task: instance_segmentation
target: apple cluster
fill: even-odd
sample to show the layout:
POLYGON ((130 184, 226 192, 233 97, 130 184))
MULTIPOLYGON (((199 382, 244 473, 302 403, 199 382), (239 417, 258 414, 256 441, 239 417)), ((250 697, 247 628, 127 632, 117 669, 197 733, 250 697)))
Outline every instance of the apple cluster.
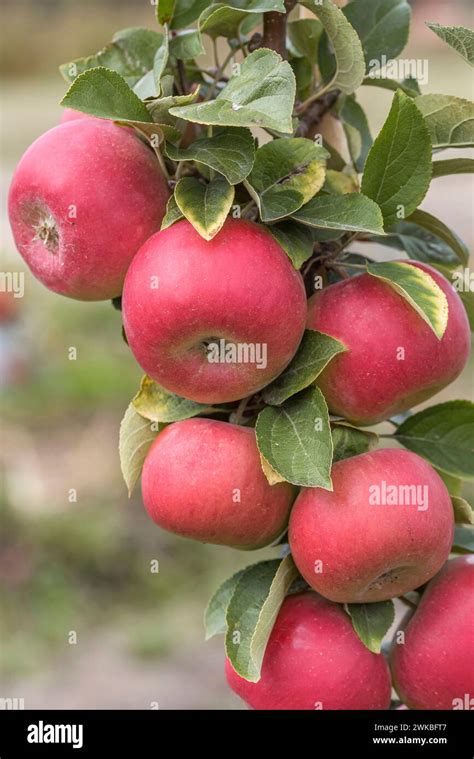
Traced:
MULTIPOLYGON (((285 370, 296 353, 305 329, 317 330, 340 341, 347 349, 332 359, 317 380, 332 414, 360 426, 375 424, 425 401, 454 380, 466 364, 470 346, 469 326, 462 302, 447 280, 429 265, 410 262, 430 274, 446 296, 449 312, 446 331, 440 340, 407 302, 385 282, 364 273, 338 282, 307 298, 302 276, 264 225, 230 216, 216 236, 207 242, 185 218, 160 231, 170 190, 154 152, 129 128, 66 110, 63 123, 41 136, 21 158, 10 189, 9 214, 16 245, 35 277, 53 291, 85 302, 122 297, 124 327, 130 350, 146 374, 168 391, 200 404, 225 405, 258 393, 285 370), (265 345, 265 363, 209 361, 208 346, 222 341, 237 345, 265 345), (398 347, 405 346, 405 361, 397 361, 398 347)), ((470 630, 467 595, 473 582, 474 563, 465 556, 448 562, 455 523, 450 496, 441 476, 419 455, 390 447, 338 461, 332 469, 333 490, 298 488, 287 482, 269 483, 263 471, 254 428, 201 416, 166 425, 147 453, 142 475, 143 502, 149 515, 162 528, 194 540, 251 550, 270 545, 288 529, 289 549, 309 590, 289 595, 283 602, 266 650, 260 682, 250 684, 226 664, 229 685, 254 709, 388 709, 392 684, 385 658, 368 650, 357 637, 341 604, 381 602, 429 584, 418 609, 406 629, 406 644, 394 647, 391 666, 397 691, 410 708, 453 708, 453 700, 474 692, 474 671, 463 654, 469 649, 470 630), (369 500, 370 487, 383 481, 400 490, 408 485, 426 494, 427 509, 394 503, 375 505, 369 500)))

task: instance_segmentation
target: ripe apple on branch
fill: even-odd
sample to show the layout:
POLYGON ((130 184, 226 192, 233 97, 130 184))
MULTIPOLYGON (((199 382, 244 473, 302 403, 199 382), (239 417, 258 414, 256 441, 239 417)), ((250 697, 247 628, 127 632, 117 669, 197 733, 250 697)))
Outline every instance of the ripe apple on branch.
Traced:
MULTIPOLYGON (((252 0, 206 4, 177 1, 156 3, 157 29, 123 29, 99 52, 60 66, 67 83, 62 123, 37 139, 21 159, 10 188, 9 215, 17 247, 34 275, 53 291, 82 301, 110 299, 122 310, 124 334, 132 355, 146 373, 121 422, 120 461, 129 494, 141 476, 144 507, 157 525, 182 537, 247 550, 273 545, 276 557, 249 565, 224 582, 208 604, 205 635, 225 634, 226 676, 231 688, 253 709, 389 709, 392 680, 381 646, 394 621, 394 600, 409 607, 412 619, 395 634, 391 660, 395 688, 409 708, 463 708, 465 694, 474 694, 474 672, 462 662, 472 630, 472 559, 450 555, 472 551, 473 508, 461 497, 462 480, 473 479, 474 404, 462 399, 410 411, 450 384, 465 368, 471 346, 472 292, 454 286, 469 263, 467 247, 446 223, 420 208, 432 182, 443 176, 473 172, 474 160, 462 157, 438 159, 439 151, 474 146, 474 104, 447 94, 423 94, 415 77, 383 77, 383 61, 395 72, 408 37, 411 9, 405 0, 352 0, 341 8, 329 0, 252 0), (366 87, 393 90, 392 106, 375 140, 356 92, 366 87), (369 429, 382 421, 391 425, 392 434, 369 429), (205 51, 214 57, 211 66, 202 62, 205 51)), ((432 31, 472 65, 474 35, 469 29, 429 24, 432 31)))

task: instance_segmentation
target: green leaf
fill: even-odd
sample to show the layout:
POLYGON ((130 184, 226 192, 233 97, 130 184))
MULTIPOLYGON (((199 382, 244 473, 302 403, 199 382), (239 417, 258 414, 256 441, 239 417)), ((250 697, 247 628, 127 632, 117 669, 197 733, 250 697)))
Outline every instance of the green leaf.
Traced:
POLYGON ((407 221, 414 223, 426 230, 440 239, 455 253, 460 262, 467 265, 469 258, 469 250, 462 240, 439 219, 425 211, 418 209, 411 214, 407 221))
POLYGON ((343 13, 359 35, 361 40, 367 66, 370 70, 372 62, 380 63, 383 55, 388 60, 396 58, 405 47, 408 39, 411 15, 410 7, 406 0, 352 0, 343 8, 343 13))
POLYGON ((204 137, 194 142, 186 149, 175 147, 167 144, 166 153, 169 158, 175 161, 196 161, 213 169, 221 174, 233 185, 237 184, 243 181, 251 171, 255 156, 255 148, 254 139, 250 131, 244 128, 224 128, 211 137, 204 137))
POLYGON ((451 147, 461 148, 474 146, 474 103, 454 96, 432 94, 419 96, 414 102, 422 114, 431 135, 432 145, 435 150, 451 147))
POLYGON ((282 560, 272 560, 261 562, 248 568, 239 580, 229 603, 226 618, 227 623, 226 652, 234 669, 241 677, 252 682, 258 682, 266 646, 282 603, 291 585, 298 574, 290 555, 282 560))
POLYGON ((339 115, 344 127, 350 155, 356 169, 359 173, 363 171, 366 159, 372 145, 372 139, 367 118, 362 108, 352 95, 345 98, 345 99, 339 115))
POLYGON ((455 523, 468 524, 474 524, 474 512, 470 504, 463 498, 459 496, 451 495, 451 500, 452 500, 455 518, 455 523))
POLYGON ((171 21, 175 8, 176 0, 158 0, 156 7, 156 16, 158 23, 162 25, 167 24, 171 21))
POLYGON ((327 404, 320 390, 315 387, 310 387, 288 400, 280 407, 267 407, 259 414, 256 425, 257 444, 260 452, 273 469, 289 482, 306 487, 321 487, 332 491, 332 484, 330 476, 333 448, 327 404))
POLYGON ((220 176, 213 179, 210 183, 204 184, 195 177, 185 177, 179 180, 175 188, 175 197, 177 205, 183 214, 205 240, 211 240, 220 230, 231 208, 234 197, 234 187, 229 184, 225 178, 220 176))
POLYGON ((180 60, 186 60, 193 59, 201 55, 205 52, 201 39, 200 31, 192 29, 188 29, 180 32, 169 40, 169 54, 180 60))
POLYGON ((208 640, 217 634, 224 634, 227 630, 227 624, 226 617, 229 604, 239 581, 247 569, 241 569, 225 581, 218 589, 211 598, 206 608, 204 617, 205 635, 205 639, 208 640))
POLYGON ((242 0, 235 2, 217 3, 210 5, 202 13, 199 20, 200 31, 214 38, 220 36, 238 39, 240 33, 244 33, 242 26, 246 20, 250 23, 253 19, 252 15, 258 21, 257 14, 269 11, 276 11, 285 12, 283 0, 242 0))
POLYGON ((103 118, 127 121, 152 122, 152 119, 146 107, 121 76, 114 71, 100 67, 86 71, 78 76, 71 85, 61 102, 62 106, 70 108, 103 118))
POLYGON ((360 40, 355 30, 348 21, 343 12, 329 0, 322 0, 316 3, 310 1, 301 3, 309 8, 320 20, 323 25, 333 49, 336 61, 335 71, 330 81, 324 89, 337 89, 346 94, 351 94, 360 86, 364 78, 365 70, 364 54, 360 40))
POLYGON ((385 236, 381 237, 375 236, 371 237, 371 241, 393 248, 406 251, 408 258, 449 267, 457 266, 461 263, 466 263, 468 254, 466 247, 460 238, 440 221, 426 212, 417 209, 406 222, 400 222, 389 227, 385 236))
POLYGON ((154 74, 153 70, 149 70, 133 87, 133 92, 142 100, 157 97, 159 91, 156 86, 154 74))
POLYGON ((462 290, 457 292, 463 303, 469 322, 471 332, 474 332, 474 292, 471 290, 462 290))
POLYGON ((173 14, 170 21, 170 28, 174 30, 182 29, 188 26, 199 18, 200 14, 205 10, 209 4, 207 0, 175 0, 173 14))
POLYGON ((347 609, 351 617, 354 630, 364 645, 375 654, 379 654, 381 650, 382 641, 393 623, 395 618, 395 610, 393 600, 388 600, 380 602, 363 604, 348 604, 347 609))
POLYGON ((152 421, 166 423, 183 420, 196 416, 201 413, 212 411, 210 407, 181 397, 167 391, 150 378, 145 375, 141 382, 140 390, 132 401, 133 406, 138 413, 143 417, 152 421))
POLYGON ((290 62, 296 81, 296 93, 297 99, 302 101, 309 97, 311 93, 313 82, 313 65, 305 58, 299 58, 293 57, 290 62))
POLYGON ((119 445, 120 464, 123 477, 127 486, 129 498, 131 495, 134 487, 140 476, 145 458, 151 445, 159 432, 159 427, 156 423, 150 424, 150 421, 139 414, 131 403, 126 411, 120 426, 119 445))
POLYGON ((376 447, 378 442, 378 437, 375 433, 364 431, 346 424, 339 423, 332 426, 332 434, 334 450, 333 459, 333 463, 337 461, 365 453, 376 447))
POLYGON ((263 398, 266 403, 272 405, 280 405, 290 397, 311 385, 335 355, 346 350, 345 346, 337 340, 323 333, 311 330, 306 330, 297 352, 289 365, 278 378, 263 390, 263 398))
POLYGON ((356 177, 339 171, 329 170, 326 171, 326 176, 325 183, 322 190, 327 193, 339 195, 343 194, 354 193, 358 191, 357 181, 356 177))
POLYGON ((457 526, 455 529, 452 551, 456 553, 474 553, 474 529, 469 526, 457 526))
POLYGON ((174 194, 170 196, 170 197, 167 203, 165 216, 163 219, 160 230, 164 230, 173 224, 177 221, 184 218, 184 216, 178 206, 176 202, 174 194))
POLYGON ((324 159, 329 155, 325 149, 316 145, 312 140, 301 138, 292 138, 288 139, 276 139, 263 145, 256 153, 254 165, 245 185, 256 201, 263 221, 270 222, 290 215, 315 195, 324 184, 325 172, 324 159))
POLYGON ((363 79, 362 86, 373 86, 390 90, 395 92, 400 90, 410 97, 415 98, 420 95, 420 89, 418 83, 415 79, 406 79, 400 82, 395 79, 386 78, 372 75, 363 79))
POLYGON ((258 126, 271 129, 282 133, 293 133, 292 113, 295 95, 295 79, 290 64, 273 51, 260 47, 245 58, 238 71, 234 74, 215 100, 188 106, 174 108, 170 111, 176 116, 195 123, 223 126, 258 126))
POLYGON ((474 32, 470 29, 460 26, 445 26, 435 23, 427 23, 426 25, 442 40, 448 44, 452 48, 467 62, 474 67, 474 32))
POLYGON ((383 234, 383 222, 381 210, 376 203, 360 193, 350 193, 343 195, 321 195, 314 198, 293 215, 294 219, 302 224, 325 229, 359 231, 383 234))
MULTIPOLYGON (((187 105, 195 101, 199 96, 199 87, 194 92, 181 96, 167 95, 148 102, 148 108, 154 122, 160 125, 169 141, 174 142, 180 139, 185 124, 170 113, 171 109, 176 106, 187 105)), ((164 77, 161 83, 165 82, 166 77, 164 77)))
POLYGON ((109 44, 99 52, 91 56, 83 57, 61 65, 59 68, 63 78, 71 84, 77 76, 90 69, 100 67, 104 67, 115 71, 122 76, 131 88, 153 67, 155 54, 162 44, 164 39, 162 34, 149 29, 138 27, 124 29, 116 33, 109 44))
POLYGON ((429 273, 406 262, 395 261, 367 264, 367 272, 371 275, 380 279, 388 284, 409 303, 430 327, 438 339, 442 338, 446 330, 448 319, 448 302, 445 294, 429 273))
POLYGON ((156 52, 153 63, 153 76, 155 83, 157 93, 161 93, 161 81, 168 62, 169 54, 169 48, 168 37, 165 35, 164 41, 160 48, 156 52))
POLYGON ((409 417, 399 426, 395 434, 397 440, 410 450, 424 457, 434 466, 443 471, 462 479, 474 479, 474 404, 466 400, 457 400, 443 403, 433 406, 409 417))
POLYGON ((449 175, 470 173, 474 173, 474 159, 466 158, 456 158, 452 159, 441 160, 433 162, 433 178, 443 177, 449 175))
POLYGON ((310 229, 304 227, 292 221, 285 221, 278 224, 268 226, 268 230, 285 251, 296 269, 300 269, 304 262, 310 258, 313 252, 314 242, 310 229))
POLYGON ((324 28, 320 21, 310 18, 292 20, 287 26, 287 30, 290 50, 292 54, 301 57, 305 57, 310 63, 315 64, 318 62, 318 53, 320 38, 324 28))
POLYGON ((386 224, 390 224, 407 217, 419 206, 429 187, 432 171, 430 136, 423 120, 413 100, 400 91, 395 94, 389 115, 381 131, 375 141, 367 158, 361 188, 363 193, 374 200, 380 206, 386 224))

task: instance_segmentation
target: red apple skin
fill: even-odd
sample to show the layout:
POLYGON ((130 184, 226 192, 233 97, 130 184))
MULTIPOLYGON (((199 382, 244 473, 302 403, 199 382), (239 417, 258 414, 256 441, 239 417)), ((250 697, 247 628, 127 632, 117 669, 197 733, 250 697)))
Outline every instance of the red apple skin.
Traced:
POLYGON ((405 628, 405 644, 398 644, 395 639, 391 654, 391 663, 395 686, 400 697, 410 708, 420 710, 448 710, 460 708, 459 704, 474 697, 474 660, 471 654, 474 637, 474 555, 457 557, 448 562, 427 586, 416 611, 405 628))
POLYGON ((258 710, 360 710, 389 709, 391 690, 389 669, 384 657, 370 652, 359 639, 353 629, 350 619, 341 606, 332 603, 310 591, 288 596, 283 603, 270 636, 264 656, 260 680, 256 683, 248 682, 237 674, 227 658, 225 667, 227 680, 231 688, 252 708, 258 710))
POLYGON ((148 374, 169 391, 201 403, 222 403, 242 398, 261 389, 284 369, 295 353, 304 332, 307 306, 302 277, 293 267, 283 250, 263 227, 249 221, 229 218, 212 241, 205 241, 187 220, 182 220, 148 240, 136 256, 127 274, 122 301, 124 325, 129 345, 137 361, 148 374), (267 348, 266 368, 259 368, 256 363, 210 363, 205 341, 217 342, 221 339, 237 344, 265 344, 267 348))
POLYGON ((36 140, 23 156, 14 174, 9 195, 9 216, 17 248, 36 277, 49 289, 72 298, 89 301, 107 299, 120 295, 126 271, 133 257, 145 240, 159 228, 165 212, 169 189, 153 152, 129 131, 105 120, 82 118, 55 127, 36 140))
POLYGON ((221 544, 242 549, 253 549, 269 544, 282 534, 286 527, 290 508, 295 496, 295 488, 288 483, 280 483, 270 486, 262 471, 254 430, 224 422, 201 418, 177 422, 166 427, 158 436, 147 455, 142 472, 142 494, 145 507, 150 517, 161 527, 184 537, 207 543, 221 544))
POLYGON ((66 123, 74 120, 88 118, 96 118, 88 114, 68 108, 64 108, 60 119, 60 123, 66 123))
POLYGON ((360 603, 380 601, 398 596, 423 584, 433 577, 447 559, 452 544, 454 524, 452 503, 445 484, 436 472, 419 455, 399 449, 382 449, 337 462, 332 469, 333 492, 317 488, 302 489, 292 510, 289 527, 289 541, 295 563, 309 585, 327 598, 342 603, 360 603), (427 486, 428 508, 420 511, 416 505, 375 505, 371 502, 372 486, 380 486, 383 480, 390 486, 427 486))
POLYGON ((391 286, 368 274, 361 274, 326 288, 311 297, 308 306, 308 328, 328 334, 344 343, 348 350, 333 359, 317 380, 332 412, 360 425, 374 424, 406 410, 431 397, 454 380, 465 366, 470 350, 470 331, 465 309, 458 295, 448 281, 433 268, 411 260, 410 264, 430 274, 446 295, 449 309, 448 326, 442 339, 438 340, 430 328, 410 305, 391 286), (405 350, 405 360, 398 360, 397 353, 401 347, 405 350))

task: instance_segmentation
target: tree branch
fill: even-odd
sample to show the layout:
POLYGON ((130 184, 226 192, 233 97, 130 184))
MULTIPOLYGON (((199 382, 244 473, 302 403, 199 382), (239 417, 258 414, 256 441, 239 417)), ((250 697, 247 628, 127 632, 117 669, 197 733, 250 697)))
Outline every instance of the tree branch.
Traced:
POLYGON ((338 99, 340 93, 337 89, 327 93, 313 103, 307 110, 304 115, 300 120, 295 136, 300 137, 306 137, 312 140, 318 132, 319 125, 323 117, 332 107, 338 99))
POLYGON ((286 13, 274 12, 270 12, 264 13, 263 30, 263 35, 261 43, 261 47, 272 49, 278 53, 283 59, 287 59, 286 40, 287 17, 296 4, 296 0, 285 0, 286 13))

